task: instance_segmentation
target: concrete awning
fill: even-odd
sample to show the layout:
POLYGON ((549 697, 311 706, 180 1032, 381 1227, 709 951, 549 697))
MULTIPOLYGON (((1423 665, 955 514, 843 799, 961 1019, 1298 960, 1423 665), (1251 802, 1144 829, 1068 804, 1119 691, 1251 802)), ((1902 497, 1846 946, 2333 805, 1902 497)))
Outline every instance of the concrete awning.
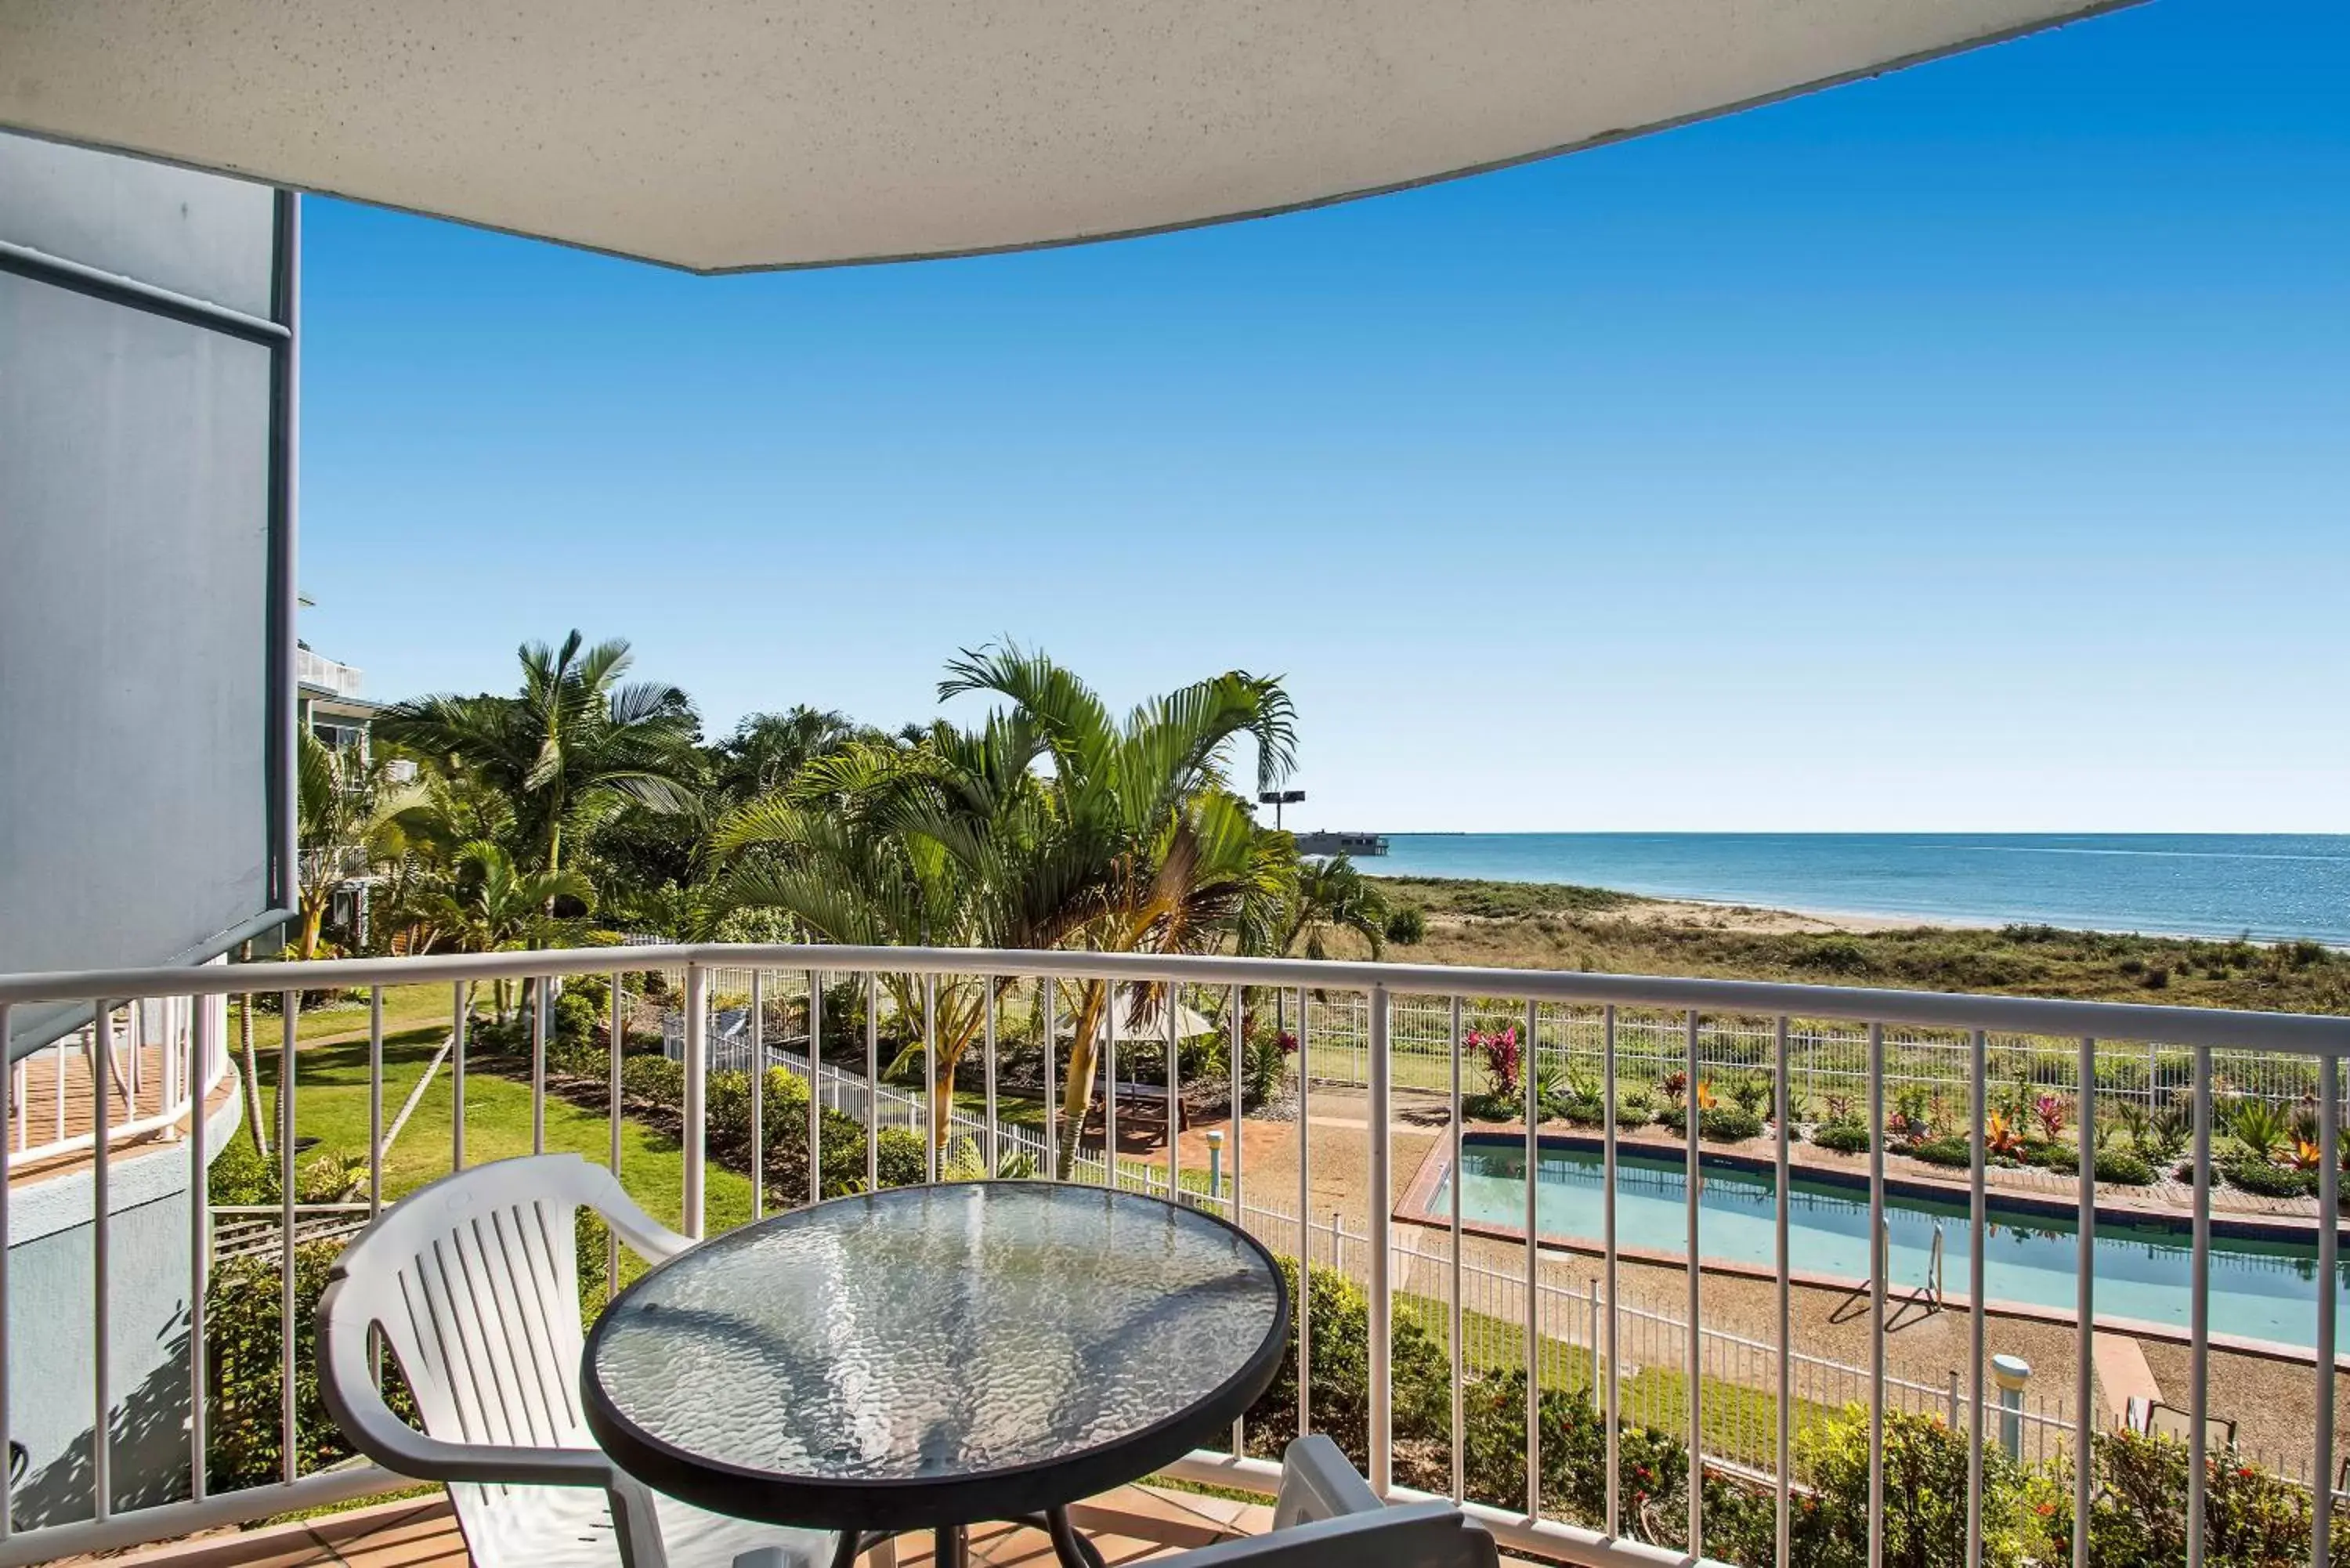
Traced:
POLYGON ((2109 9, 2125 0, 1001 0, 994 4, 879 0, 508 0, 472 5, 352 0, 0 0, 0 126, 707 271, 941 255, 1071 242, 1212 222, 1388 190, 1634 135, 2109 9))

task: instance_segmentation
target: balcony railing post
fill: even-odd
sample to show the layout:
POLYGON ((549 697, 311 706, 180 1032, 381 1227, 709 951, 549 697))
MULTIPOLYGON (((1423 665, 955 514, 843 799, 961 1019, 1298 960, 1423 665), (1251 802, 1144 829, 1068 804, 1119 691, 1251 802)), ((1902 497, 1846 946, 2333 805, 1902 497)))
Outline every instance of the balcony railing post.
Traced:
MULTIPOLYGON (((1774 1525, 1777 1562, 1783 1563, 1792 1559, 1792 1459, 1793 1408, 1792 1364, 1795 1354, 1793 1334, 1791 1241, 1791 1144, 1792 1095, 1789 1060, 1789 1020, 1782 1013, 1774 1022, 1773 1102, 1774 1106, 1774 1170, 1777 1190, 1774 1221, 1777 1362, 1774 1465, 1775 1471, 1774 1525)), ((1981 1561, 1970 1553, 1968 1562, 1981 1561)))
POLYGON ((1701 1373, 1702 1275, 1700 1241, 1702 1171, 1700 1147, 1702 1116, 1699 1072, 1700 1014, 1690 1008, 1685 1018, 1685 1067, 1688 1092, 1685 1104, 1686 1197, 1686 1252, 1688 1263, 1687 1336, 1688 1362, 1686 1370, 1688 1448, 1687 1509, 1688 1550, 1692 1558, 1701 1556, 1703 1510, 1703 1380, 1701 1373))
MULTIPOLYGON (((755 1222, 764 1217, 764 1179, 766 1154, 764 1146, 764 1086, 766 1075, 764 1034, 764 971, 754 967, 750 977, 750 1012, 746 1033, 750 1060, 748 1091, 750 1141, 751 1220, 755 1222)), ((814 1071, 808 1075, 811 1096, 814 1093, 814 1071)))
MULTIPOLYGON (((808 1103, 807 1118, 807 1202, 811 1205, 822 1199, 822 1108, 820 1100, 822 1012, 823 1002, 820 972, 811 969, 807 974, 809 995, 807 1012, 808 1024, 807 1075, 808 1103)), ((764 1077, 765 1064, 764 1054, 759 1056, 756 1071, 764 1077)))
POLYGON ((1986 1032, 1978 1028, 1970 1033, 1970 1089, 1969 1282, 1970 1296, 1970 1400, 1966 1562, 1983 1561, 1981 1511, 1986 1342, 1984 1277, 1987 1231, 1986 1130, 1988 1108, 1988 1057, 1986 1032))
POLYGON ((2334 1461, 2337 1341, 2339 1189, 2342 1177, 2339 1144, 2341 1085, 2340 1058, 2330 1054, 2321 1056, 2322 1086, 2319 1106, 2318 1220, 2316 1284, 2314 1487, 2317 1501, 2313 1525, 2312 1568, 2329 1568, 2337 1478, 2334 1461))
POLYGON ((2085 1034, 2079 1040, 2077 1062, 2076 1163, 2079 1217, 2077 1225, 2074 1414, 2075 1433, 2073 1561, 2080 1564, 2090 1563, 2090 1522, 2094 1489, 2094 1350, 2095 1205, 2095 1041, 2085 1034))
POLYGON ((1311 1215, 1313 1199, 1310 1177, 1309 1073, 1307 1067, 1310 1039, 1305 1010, 1306 992, 1303 985, 1298 988, 1299 1023, 1296 1033, 1298 1073, 1297 1110, 1298 1215, 1297 1318, 1296 1352, 1298 1395, 1297 1431, 1301 1438, 1311 1431, 1311 1215))
POLYGON ((1525 1514, 1530 1522, 1540 1519, 1541 1486, 1539 1279, 1539 1216, 1538 1212, 1539 1123, 1538 1045, 1539 1002, 1527 1000, 1523 1016, 1524 1043, 1519 1064, 1523 1101, 1525 1191, 1523 1208, 1524 1240, 1523 1348, 1525 1369, 1525 1514))
MULTIPOLYGON (((8 1049, 12 1042, 11 1003, 0 1002, 0 1348, 9 1345, 9 1293, 8 1260, 11 1182, 10 1167, 12 1113, 18 1109, 21 1097, 16 1071, 8 1049)), ((11 1453, 12 1425, 9 1402, 12 1396, 5 1347, 0 1349, 0 1457, 11 1453)), ((0 1475, 0 1542, 5 1542, 13 1530, 14 1465, 8 1465, 6 1473, 0 1475)), ((192 1204, 197 1202, 198 1187, 191 1186, 192 1204)))
POLYGON ((1463 1343, 1463 1248, 1461 1191, 1463 1180, 1463 1113, 1461 1058, 1462 1040, 1461 997, 1456 993, 1449 999, 1448 1025, 1450 1041, 1448 1075, 1451 1173, 1448 1186, 1448 1220, 1450 1232, 1448 1306, 1451 1371, 1451 1496, 1456 1502, 1465 1499, 1465 1359, 1463 1343))
POLYGON ((288 990, 281 994, 282 1026, 278 1098, 281 1168, 281 1365, 280 1373, 281 1479, 288 1484, 299 1478, 298 1425, 299 1407, 293 1326, 296 1313, 296 1263, 295 1255, 296 1175, 296 1171, 297 1050, 300 992, 288 990))
POLYGON ((1179 1012, 1180 987, 1170 979, 1166 987, 1166 1088, 1167 1094, 1166 1137, 1168 1196, 1170 1202, 1180 1202, 1180 1141, 1181 1082, 1180 1066, 1179 1012))
MULTIPOLYGON (((625 971, 615 971, 611 975, 608 1037, 608 1157, 609 1171, 616 1179, 619 1174, 622 1154, 621 1103, 623 1091, 621 1067, 625 1049, 624 995, 625 971)), ((617 1232, 606 1226, 606 1291, 608 1303, 619 1288, 619 1244, 617 1232)))
MULTIPOLYGON (((466 1164, 465 1132, 465 1086, 469 981, 459 981, 453 986, 452 1036, 452 1170, 462 1171, 466 1164)), ((251 1007, 249 994, 245 1005, 251 1007)))
POLYGON ((1390 1132, 1389 996, 1385 987, 1374 987, 1369 996, 1369 1054, 1368 1272, 1369 1484, 1383 1498, 1391 1490, 1390 1271, 1391 1137, 1390 1132))
POLYGON ((699 961, 686 965, 684 1007, 682 1113, 682 1215, 684 1233, 697 1241, 705 1236, 706 1083, 708 1065, 707 971, 699 961))
POLYGON ((1885 1550, 1885 1494, 1884 1442, 1887 1386, 1887 1299, 1889 1262, 1886 1221, 1885 1160, 1886 1157, 1885 1057, 1882 1023, 1870 1022, 1867 1032, 1867 1073, 1870 1280, 1870 1345, 1868 1426, 1868 1568, 1882 1568, 1885 1550))
POLYGON ((93 1519, 103 1522, 111 1513, 110 1393, 110 1119, 109 1071, 111 1059, 111 1003, 101 998, 93 1003, 90 1062, 93 1125, 92 1168, 92 1329, 94 1425, 91 1436, 93 1519))
POLYGON ((525 978, 523 982, 531 998, 531 1021, 530 1038, 531 1054, 530 1101, 533 1155, 545 1154, 546 1044, 550 984, 546 976, 525 978))

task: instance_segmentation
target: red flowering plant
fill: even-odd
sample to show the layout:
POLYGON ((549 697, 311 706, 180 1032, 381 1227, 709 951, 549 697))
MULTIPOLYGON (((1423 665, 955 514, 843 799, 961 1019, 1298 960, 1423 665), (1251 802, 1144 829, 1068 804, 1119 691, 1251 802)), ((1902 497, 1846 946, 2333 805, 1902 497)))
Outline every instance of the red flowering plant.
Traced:
POLYGON ((1464 1037, 1467 1047, 1481 1054, 1492 1096, 1504 1099, 1513 1098, 1519 1092, 1523 1063, 1518 1033, 1513 1024, 1499 1030, 1485 1032, 1471 1031, 1464 1037))
POLYGON ((2037 1097, 2033 1106, 2033 1114, 2040 1123, 2044 1137, 2053 1141, 2061 1135, 2066 1123, 2070 1108, 2066 1101, 2054 1095, 2043 1094, 2037 1097))
POLYGON ((1285 1055, 1295 1054, 1298 1048, 1298 1040, 1296 1034, 1284 1029, 1276 1035, 1276 1044, 1280 1051, 1285 1055))

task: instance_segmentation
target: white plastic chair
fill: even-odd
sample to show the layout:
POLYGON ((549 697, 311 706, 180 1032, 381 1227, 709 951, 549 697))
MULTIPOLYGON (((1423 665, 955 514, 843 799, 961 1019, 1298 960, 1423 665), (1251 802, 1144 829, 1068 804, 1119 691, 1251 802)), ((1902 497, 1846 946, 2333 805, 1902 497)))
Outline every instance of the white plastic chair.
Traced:
POLYGON ((1448 1501, 1385 1506, 1330 1438, 1318 1432, 1292 1441, 1283 1454, 1283 1478, 1274 1512, 1273 1530, 1263 1535, 1193 1550, 1168 1561, 1183 1568, 1498 1568, 1498 1552, 1492 1536, 1448 1501))
POLYGON ((574 1219, 580 1206, 593 1210, 625 1244, 650 1261, 672 1257, 692 1243, 657 1222, 626 1195, 611 1174, 572 1155, 546 1155, 490 1163, 432 1182, 389 1209, 335 1262, 318 1310, 321 1387, 329 1412, 359 1451, 397 1473, 446 1483, 473 1562, 480 1568, 723 1568, 750 1552, 763 1568, 823 1568, 837 1543, 830 1532, 791 1530, 715 1515, 653 1492, 619 1469, 596 1447, 580 1411, 579 1372, 583 1348, 574 1219), (371 1365, 370 1331, 380 1330, 415 1397, 425 1430, 412 1428, 384 1404, 371 1365))

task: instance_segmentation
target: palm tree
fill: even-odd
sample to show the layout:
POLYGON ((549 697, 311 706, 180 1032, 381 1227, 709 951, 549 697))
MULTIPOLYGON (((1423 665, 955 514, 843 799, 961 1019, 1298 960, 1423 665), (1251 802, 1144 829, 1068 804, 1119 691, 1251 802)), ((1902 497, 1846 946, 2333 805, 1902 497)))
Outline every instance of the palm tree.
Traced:
POLYGON ((534 870, 550 875, 563 871, 567 836, 577 838, 628 803, 662 813, 685 809, 692 803, 694 711, 684 692, 674 685, 619 682, 631 662, 628 643, 616 639, 587 648, 575 629, 557 650, 537 642, 520 647, 523 685, 516 696, 434 696, 398 705, 378 721, 378 732, 395 743, 436 760, 451 774, 469 775, 509 803, 519 843, 534 870))
MULTIPOLYGON (((558 919, 548 913, 561 898, 591 904, 594 891, 585 876, 576 871, 520 872, 504 846, 484 840, 465 845, 455 859, 463 877, 454 889, 435 895, 429 907, 433 924, 453 950, 480 953, 548 946, 583 933, 579 921, 558 919)), ((494 1005, 497 1018, 506 1017, 506 981, 494 981, 494 1005)))
POLYGON ((297 803, 299 844, 297 890, 299 919, 295 956, 304 961, 319 956, 323 922, 336 889, 354 876, 365 874, 399 853, 399 819, 425 800, 424 786, 413 781, 394 781, 384 757, 362 762, 356 750, 330 748, 307 729, 300 732, 297 803))
MULTIPOLYGON (((1036 867, 1043 875, 1014 895, 1036 915, 1037 946, 1077 943, 1107 951, 1197 952, 1236 940, 1252 946, 1270 926, 1295 856, 1292 840, 1260 830, 1226 780, 1230 753, 1243 735, 1254 741, 1259 788, 1276 785, 1294 764, 1294 708, 1279 680, 1231 670, 1142 703, 1118 722, 1085 683, 1045 657, 1009 646, 962 652, 940 687, 941 701, 972 691, 995 693, 1014 704, 1000 722, 1009 734, 1033 735, 1054 784, 1045 798, 1056 851, 1036 867)), ((1113 1001, 1112 987, 1096 983, 1072 986, 1073 1041, 1061 1111, 1078 1127, 1090 1111, 1097 1040, 1113 1001)), ((1129 991, 1128 1023, 1139 1027, 1171 1001, 1160 987, 1135 986, 1129 991)), ((1074 1158, 1074 1140, 1064 1140, 1062 1165, 1074 1158)))
MULTIPOLYGON (((862 741, 809 763, 791 788, 731 812, 714 835, 720 852, 737 857, 721 903, 785 908, 822 939, 844 943, 1047 948, 1076 944, 1112 950, 1195 951, 1219 946, 1241 928, 1269 929, 1291 851, 1286 837, 1262 833, 1224 782, 1225 756, 1237 735, 1255 736, 1262 774, 1276 781, 1289 765, 1293 727, 1288 698, 1276 682, 1234 671, 1139 706, 1120 724, 1084 684, 1043 657, 1011 648, 966 652, 951 666, 940 697, 986 690, 1012 700, 974 730, 937 722, 912 744, 862 741)), ((934 1130, 942 1137, 956 1064, 983 1026, 987 995, 976 983, 953 980, 938 992, 934 1130)), ((1080 1122, 1089 1108, 1095 1034, 1110 1002, 1105 986, 1076 987, 1070 1013, 1077 1032, 1065 1109, 1080 1122)), ((1130 1016, 1140 1023, 1162 1003, 1156 988, 1137 988, 1130 1016)), ((922 1002, 902 979, 893 998, 903 1016, 917 1016, 922 1002)))
POLYGON ((1329 957, 1328 938, 1340 930, 1351 931, 1367 942, 1374 961, 1383 956, 1385 926, 1389 911, 1383 895, 1362 877, 1348 857, 1341 855, 1319 861, 1307 860, 1299 866, 1284 915, 1283 932, 1276 950, 1284 958, 1296 954, 1302 942, 1304 957, 1319 961, 1329 957))

